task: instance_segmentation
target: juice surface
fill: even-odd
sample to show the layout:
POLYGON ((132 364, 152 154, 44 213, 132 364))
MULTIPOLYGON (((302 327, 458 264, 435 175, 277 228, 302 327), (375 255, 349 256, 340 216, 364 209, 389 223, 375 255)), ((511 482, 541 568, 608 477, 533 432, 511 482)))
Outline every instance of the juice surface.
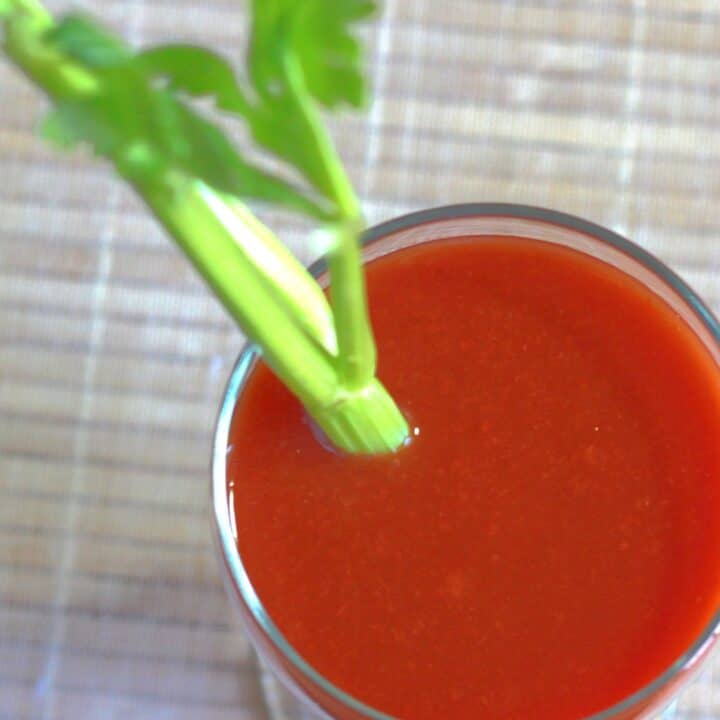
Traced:
POLYGON ((282 633, 307 661, 336 685, 379 710, 405 720, 578 720, 618 702, 668 667, 701 632, 719 605, 720 595, 720 385, 718 369, 691 331, 669 308, 630 277, 574 251, 529 240, 501 238, 488 240, 447 240, 400 251, 370 263, 367 274, 373 323, 379 350, 379 375, 420 434, 399 454, 375 458, 338 456, 318 444, 300 406, 263 365, 254 371, 236 409, 231 434, 229 474, 241 556, 260 599, 282 633))

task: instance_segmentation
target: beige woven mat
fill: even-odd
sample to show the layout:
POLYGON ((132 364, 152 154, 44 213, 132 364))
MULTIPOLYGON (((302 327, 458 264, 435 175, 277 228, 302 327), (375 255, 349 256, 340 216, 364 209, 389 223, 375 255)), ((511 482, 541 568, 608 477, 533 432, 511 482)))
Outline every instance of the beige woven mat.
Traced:
MULTIPOLYGON (((77 156, 59 157, 32 136, 43 102, 6 64, 0 63, 0 720, 112 718, 194 720, 261 720, 302 716, 265 682, 223 596, 211 551, 208 515, 208 463, 211 429, 222 388, 242 339, 187 265, 127 191, 100 164, 77 156)), ((383 18, 369 33, 376 99, 368 118, 340 118, 336 135, 372 222, 424 206, 471 200, 500 200, 545 205, 584 216, 628 234, 672 265, 720 310, 720 7, 717 0, 388 0, 383 18)), ((172 37, 211 43, 228 53, 240 52, 244 25, 241 0, 99 0, 84 3, 137 42, 150 43, 172 37)), ((681 718, 720 718, 720 693, 711 672, 682 700, 681 718)), ((300 226, 271 217, 281 235, 307 260, 300 226)))

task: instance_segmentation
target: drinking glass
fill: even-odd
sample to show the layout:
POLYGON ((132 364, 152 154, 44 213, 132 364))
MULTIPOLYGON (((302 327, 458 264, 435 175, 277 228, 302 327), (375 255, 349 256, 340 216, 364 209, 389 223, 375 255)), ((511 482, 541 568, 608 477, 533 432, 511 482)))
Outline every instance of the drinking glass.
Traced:
MULTIPOLYGON (((391 220, 368 230, 364 237, 364 258, 370 260, 404 247, 456 237, 471 237, 483 243, 483 237, 514 236, 563 245, 600 259, 637 279, 674 309, 706 347, 720 370, 720 326, 710 311, 688 285, 660 261, 636 245, 609 230, 582 219, 550 210, 519 205, 495 204, 467 204, 425 210, 391 220)), ((231 421, 236 402, 258 357, 257 351, 250 344, 243 349, 232 373, 222 404, 216 429, 212 470, 212 503, 214 530, 221 570, 228 593, 258 654, 287 687, 319 717, 340 720, 394 720, 387 715, 346 694, 308 664, 286 640, 264 608, 243 565, 242 548, 238 549, 233 513, 233 497, 229 493, 226 473, 231 421)), ((675 662, 649 684, 617 704, 582 720, 646 720, 650 718, 671 719, 679 694, 710 654, 719 631, 720 615, 719 611, 675 662)), ((319 262, 310 267, 313 274, 323 282, 325 263, 319 262)))

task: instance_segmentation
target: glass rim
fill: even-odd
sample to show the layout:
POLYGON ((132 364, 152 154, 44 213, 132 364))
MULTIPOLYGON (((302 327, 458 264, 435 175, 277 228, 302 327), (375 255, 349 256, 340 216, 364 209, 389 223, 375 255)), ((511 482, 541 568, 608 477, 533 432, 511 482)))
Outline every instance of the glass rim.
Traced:
MULTIPOLYGON (((374 720, 398 720, 366 704, 336 686, 306 661, 277 628, 262 604, 242 563, 230 514, 227 489, 227 452, 231 422, 237 399, 259 354, 252 344, 245 344, 233 368, 223 396, 214 433, 211 474, 211 504, 217 542, 234 585, 258 626, 295 672, 342 706, 374 720)), ((373 226, 363 233, 363 246, 397 232, 439 221, 475 217, 493 217, 537 221, 561 227, 587 235, 627 254, 671 287, 689 307, 709 333, 716 344, 720 347, 720 323, 694 290, 672 270, 652 254, 617 233, 597 224, 563 212, 528 205, 507 203, 464 203, 437 207, 409 213, 373 226)), ((612 706, 580 720, 610 720, 646 701, 670 683, 697 658, 720 624, 719 607, 703 631, 668 668, 646 685, 612 706)), ((316 278, 326 270, 326 262, 320 258, 308 268, 316 278)))

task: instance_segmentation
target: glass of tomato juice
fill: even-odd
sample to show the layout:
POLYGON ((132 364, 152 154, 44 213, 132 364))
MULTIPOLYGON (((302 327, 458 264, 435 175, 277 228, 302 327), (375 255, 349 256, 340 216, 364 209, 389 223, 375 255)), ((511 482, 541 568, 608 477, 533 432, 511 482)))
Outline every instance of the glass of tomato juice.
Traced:
MULTIPOLYGON (((570 215, 525 206, 474 204, 428 210, 396 219, 368 231, 364 245, 371 316, 378 346, 379 375, 412 424, 411 441, 395 454, 375 457, 343 456, 323 445, 301 407, 264 366, 254 347, 245 347, 231 376, 219 416, 214 449, 212 495, 216 540, 227 589, 261 658, 322 718, 603 720, 656 717, 670 705, 715 644, 720 614, 720 327, 710 311, 682 280, 646 251, 608 230, 570 215)), ((311 268, 322 280, 324 266, 311 268)))

